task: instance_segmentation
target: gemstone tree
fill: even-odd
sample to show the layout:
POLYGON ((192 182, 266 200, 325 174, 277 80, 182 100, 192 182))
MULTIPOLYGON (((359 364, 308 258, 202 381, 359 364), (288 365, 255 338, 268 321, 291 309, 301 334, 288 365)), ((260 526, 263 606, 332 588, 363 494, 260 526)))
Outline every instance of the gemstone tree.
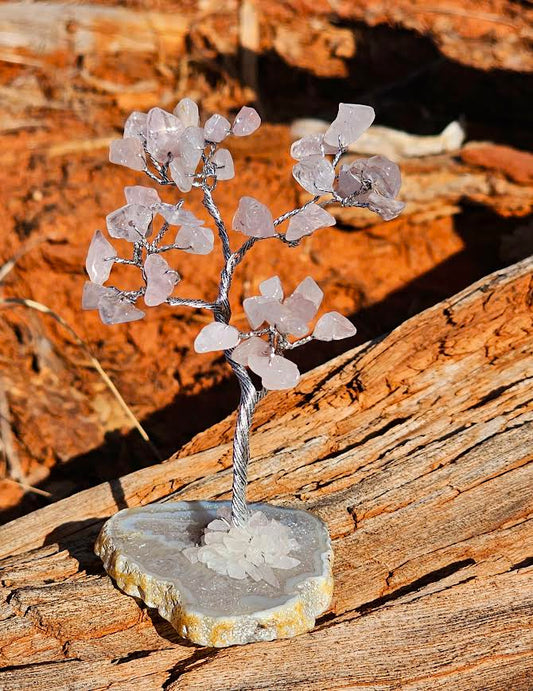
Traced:
POLYGON ((216 246, 213 230, 184 206, 184 200, 164 204, 153 187, 135 186, 125 188, 126 204, 106 217, 108 236, 131 243, 131 256, 122 258, 100 230, 96 231, 88 251, 86 267, 90 280, 83 289, 83 308, 97 309, 104 324, 117 324, 144 318, 139 302, 148 308, 162 304, 208 310, 214 319, 198 333, 193 346, 200 353, 222 350, 241 387, 233 447, 232 502, 185 502, 121 511, 104 526, 96 547, 107 569, 125 591, 141 597, 173 623, 181 634, 196 642, 220 646, 292 635, 313 627, 315 617, 327 607, 331 592, 331 551, 326 526, 305 512, 246 503, 247 470, 250 458, 249 435, 254 408, 267 391, 294 387, 301 378, 297 366, 284 354, 314 339, 328 341, 351 337, 357 331, 351 322, 336 311, 322 314, 310 331, 324 294, 312 277, 305 278, 287 297, 277 275, 259 284, 260 295, 245 298, 243 306, 250 328, 244 332, 232 325, 229 295, 235 270, 256 242, 267 240, 295 247, 308 235, 335 224, 335 218, 325 209, 332 205, 367 207, 387 220, 397 217, 405 205, 396 199, 401 184, 398 166, 381 156, 339 164, 346 149, 373 123, 374 111, 368 106, 340 103, 338 115, 326 132, 307 136, 291 145, 294 178, 312 197, 303 205, 275 218, 262 202, 250 196, 240 197, 231 228, 247 237, 237 249, 231 247, 229 233, 213 196, 217 183, 235 177, 234 165, 230 150, 218 146, 229 136, 251 136, 262 123, 255 109, 243 106, 231 124, 223 115, 213 114, 201 127, 198 106, 186 97, 170 113, 158 108, 131 114, 125 123, 124 137, 111 143, 109 161, 145 173, 154 183, 178 188, 183 194, 199 189, 205 209, 217 231, 223 262, 218 292, 212 301, 181 297, 181 277, 162 255, 172 250, 208 255, 216 246), (114 263, 140 268, 142 283, 138 289, 127 291, 107 284, 114 263), (206 597, 206 578, 213 593, 206 597), (131 534, 144 538, 136 544, 131 534))

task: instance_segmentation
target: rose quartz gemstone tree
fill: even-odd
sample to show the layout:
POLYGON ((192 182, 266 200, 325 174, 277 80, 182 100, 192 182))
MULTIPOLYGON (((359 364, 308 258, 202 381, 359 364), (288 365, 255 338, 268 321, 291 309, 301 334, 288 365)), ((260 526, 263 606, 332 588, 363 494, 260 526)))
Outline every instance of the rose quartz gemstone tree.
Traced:
POLYGON ((126 203, 105 218, 109 237, 131 244, 130 256, 121 256, 101 231, 96 231, 89 249, 86 265, 90 280, 83 290, 83 308, 97 310, 105 324, 118 324, 143 318, 144 312, 135 305, 141 300, 147 308, 162 305, 200 309, 211 313, 214 319, 200 330, 193 345, 198 353, 222 351, 239 382, 241 390, 234 454, 234 476, 231 521, 238 527, 246 523, 245 480, 249 454, 249 430, 254 407, 266 391, 287 389, 296 385, 301 377, 297 366, 286 356, 292 350, 313 340, 327 341, 353 337, 356 331, 350 320, 336 312, 318 313, 325 294, 312 277, 302 277, 292 291, 285 291, 278 276, 273 276, 259 283, 259 294, 246 296, 242 305, 249 325, 232 324, 229 295, 235 270, 257 242, 296 247, 309 236, 336 223, 331 210, 335 205, 367 207, 387 219, 396 217, 405 206, 397 198, 401 182, 398 165, 381 156, 346 161, 344 150, 372 124, 375 114, 370 106, 340 103, 337 116, 324 134, 311 134, 292 144, 291 154, 295 160, 293 177, 311 197, 301 206, 274 219, 265 199, 245 193, 238 199, 230 227, 236 234, 231 237, 215 199, 217 185, 236 176, 230 138, 251 136, 262 122, 254 107, 243 106, 232 121, 217 112, 202 122, 199 106, 189 98, 182 98, 171 113, 157 106, 146 113, 134 111, 125 122, 124 137, 111 143, 109 161, 146 174, 150 180, 183 193, 200 193, 207 217, 199 218, 187 208, 184 197, 162 201, 155 188, 136 184, 125 188, 126 203), (183 297, 184 284, 173 262, 185 262, 185 253, 206 255, 218 247, 223 258, 218 293, 209 300, 183 297), (136 291, 108 285, 112 267, 118 262, 140 270, 142 281, 136 291), (172 264, 164 255, 171 251, 172 264), (240 234, 243 242, 234 246, 240 234))
POLYGON ((154 182, 185 194, 199 193, 206 212, 199 217, 187 207, 183 197, 164 194, 163 201, 154 188, 136 184, 125 188, 125 203, 106 217, 108 235, 130 249, 123 256, 98 229, 90 244, 86 265, 89 280, 83 288, 82 307, 97 310, 104 325, 117 325, 142 319, 146 313, 137 304, 149 308, 161 305, 207 311, 213 318, 200 329, 192 346, 199 353, 222 353, 241 386, 233 443, 232 496, 230 502, 172 502, 123 510, 106 522, 95 549, 120 587, 158 609, 182 635, 197 643, 220 646, 288 636, 309 630, 329 605, 332 589, 330 540, 325 524, 305 511, 246 503, 247 472, 250 459, 250 430, 255 406, 268 391, 285 391, 299 384, 300 370, 289 356, 291 351, 314 340, 329 341, 353 337, 357 331, 349 319, 333 310, 319 315, 325 292, 311 276, 299 275, 289 288, 275 275, 265 279, 243 299, 243 319, 232 319, 230 293, 236 269, 258 242, 268 242, 277 254, 282 246, 296 247, 316 232, 335 225, 334 205, 366 207, 387 219, 396 217, 404 207, 397 197, 400 186, 399 167, 381 156, 345 161, 346 148, 371 125, 375 112, 368 105, 340 104, 338 114, 325 134, 307 136, 292 145, 293 178, 311 196, 303 205, 274 218, 259 186, 256 197, 246 192, 236 201, 230 232, 216 202, 216 187, 235 177, 231 138, 253 135, 262 121, 252 107, 243 106, 231 123, 223 114, 212 114, 203 123, 197 103, 183 97, 171 113, 159 108, 132 113, 126 121, 123 138, 111 143, 110 161, 144 173, 154 182), (178 268, 187 276, 187 254, 206 255, 220 250, 218 291, 208 299, 188 298, 178 268), (108 283, 115 264, 131 267, 140 273, 139 287, 130 291, 108 283))

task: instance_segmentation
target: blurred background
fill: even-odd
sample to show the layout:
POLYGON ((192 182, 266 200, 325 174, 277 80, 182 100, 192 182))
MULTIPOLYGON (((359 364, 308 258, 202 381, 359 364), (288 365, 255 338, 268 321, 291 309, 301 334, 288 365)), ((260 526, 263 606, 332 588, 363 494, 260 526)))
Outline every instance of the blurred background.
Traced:
MULTIPOLYGON (((193 337, 211 317, 199 312, 154 307, 143 321, 105 328, 95 313, 81 312, 85 254, 95 228, 104 228, 106 214, 124 204, 122 186, 146 183, 142 175, 107 163, 109 140, 120 136, 128 112, 160 106, 171 110, 184 95, 199 101, 204 118, 217 111, 231 117, 243 104, 256 106, 265 125, 251 137, 228 142, 235 159, 236 178, 217 187, 216 197, 226 218, 231 219, 241 195, 256 196, 278 215, 299 205, 301 192, 291 177, 290 144, 301 118, 334 119, 339 101, 372 104, 377 113, 373 153, 392 153, 402 168, 405 213, 388 224, 363 210, 338 210, 336 228, 319 231, 292 250, 266 242, 256 246, 238 273, 233 294, 235 325, 244 325, 241 301, 264 279, 277 273, 289 290, 310 273, 325 291, 324 307, 348 314, 360 331, 350 342, 306 346, 295 359, 304 370, 383 333, 483 276, 533 253, 531 121, 533 55, 531 49, 533 6, 517 0, 443 0, 432 5, 420 0, 331 0, 127 1, 102 0, 82 3, 4 2, 0 6, 0 195, 3 224, 0 239, 0 517, 1 523, 79 490, 156 462, 179 449, 182 455, 194 449, 194 435, 229 414, 237 404, 237 391, 220 354, 196 355, 192 349, 193 337), (65 321, 93 353, 151 437, 157 453, 144 442, 80 343, 54 315, 65 321), (53 314, 8 302, 9 297, 31 300, 47 307, 53 314), (454 121, 452 137, 441 132, 454 121)), ((183 281, 177 294, 206 298, 215 295, 220 260, 216 252, 208 257, 175 256, 183 281)), ((188 208, 205 218, 198 192, 188 195, 188 208)))

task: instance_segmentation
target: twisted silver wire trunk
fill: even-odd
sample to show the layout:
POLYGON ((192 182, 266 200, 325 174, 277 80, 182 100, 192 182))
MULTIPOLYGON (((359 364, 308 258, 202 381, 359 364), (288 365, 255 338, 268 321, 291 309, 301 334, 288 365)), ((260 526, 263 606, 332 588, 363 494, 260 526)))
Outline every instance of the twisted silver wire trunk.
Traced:
POLYGON ((244 367, 233 361, 227 356, 228 361, 238 379, 241 390, 233 442, 233 469, 231 515, 233 525, 245 526, 249 515, 246 499, 246 491, 248 476, 248 467, 250 459, 250 431, 255 408, 261 397, 261 392, 258 392, 244 367))

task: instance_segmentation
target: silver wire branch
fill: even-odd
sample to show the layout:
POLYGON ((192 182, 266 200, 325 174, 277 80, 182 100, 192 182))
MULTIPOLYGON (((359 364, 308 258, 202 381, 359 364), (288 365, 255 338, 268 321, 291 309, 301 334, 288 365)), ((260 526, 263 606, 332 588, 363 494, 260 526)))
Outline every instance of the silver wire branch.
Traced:
POLYGON ((176 186, 175 182, 168 177, 168 167, 170 162, 170 158, 165 164, 160 164, 148 150, 146 139, 143 139, 143 148, 151 163, 159 175, 159 177, 150 170, 146 164, 145 165, 143 171, 149 177, 158 184, 176 186))
POLYGON ((158 232, 151 243, 154 248, 156 248, 168 230, 169 226, 168 222, 165 221, 160 228, 158 232))
POLYGON ((214 311, 217 307, 216 303, 212 303, 199 299, 190 299, 173 297, 169 297, 165 302, 171 306, 184 306, 199 309, 204 309, 214 311))
POLYGON ((301 206, 286 213, 276 218, 273 223, 275 227, 279 225, 285 221, 303 210, 312 204, 317 203, 321 196, 319 195, 314 197, 310 200, 301 206))
POLYGON ((228 233, 219 210, 214 201, 212 193, 216 186, 216 171, 211 162, 211 158, 216 148, 215 144, 211 146, 208 154, 202 154, 203 167, 199 185, 203 191, 203 204, 214 221, 222 244, 223 254, 226 263, 231 255, 231 250, 228 233), (212 184, 208 184, 208 178, 212 178, 212 184))
POLYGON ((177 244, 168 244, 170 245, 165 245, 160 247, 156 247, 152 248, 150 252, 153 253, 160 253, 175 249, 183 250, 187 250, 190 249, 190 246, 184 247, 177 244))
POLYGON ((313 335, 309 335, 305 337, 297 340, 293 342, 285 341, 285 343, 283 349, 285 350, 289 350, 294 349, 303 345, 309 342, 314 339, 313 335))
POLYGON ((132 259, 128 259, 116 256, 117 257, 112 257, 106 258, 106 261, 113 261, 114 263, 121 264, 139 266, 138 262, 132 259))

